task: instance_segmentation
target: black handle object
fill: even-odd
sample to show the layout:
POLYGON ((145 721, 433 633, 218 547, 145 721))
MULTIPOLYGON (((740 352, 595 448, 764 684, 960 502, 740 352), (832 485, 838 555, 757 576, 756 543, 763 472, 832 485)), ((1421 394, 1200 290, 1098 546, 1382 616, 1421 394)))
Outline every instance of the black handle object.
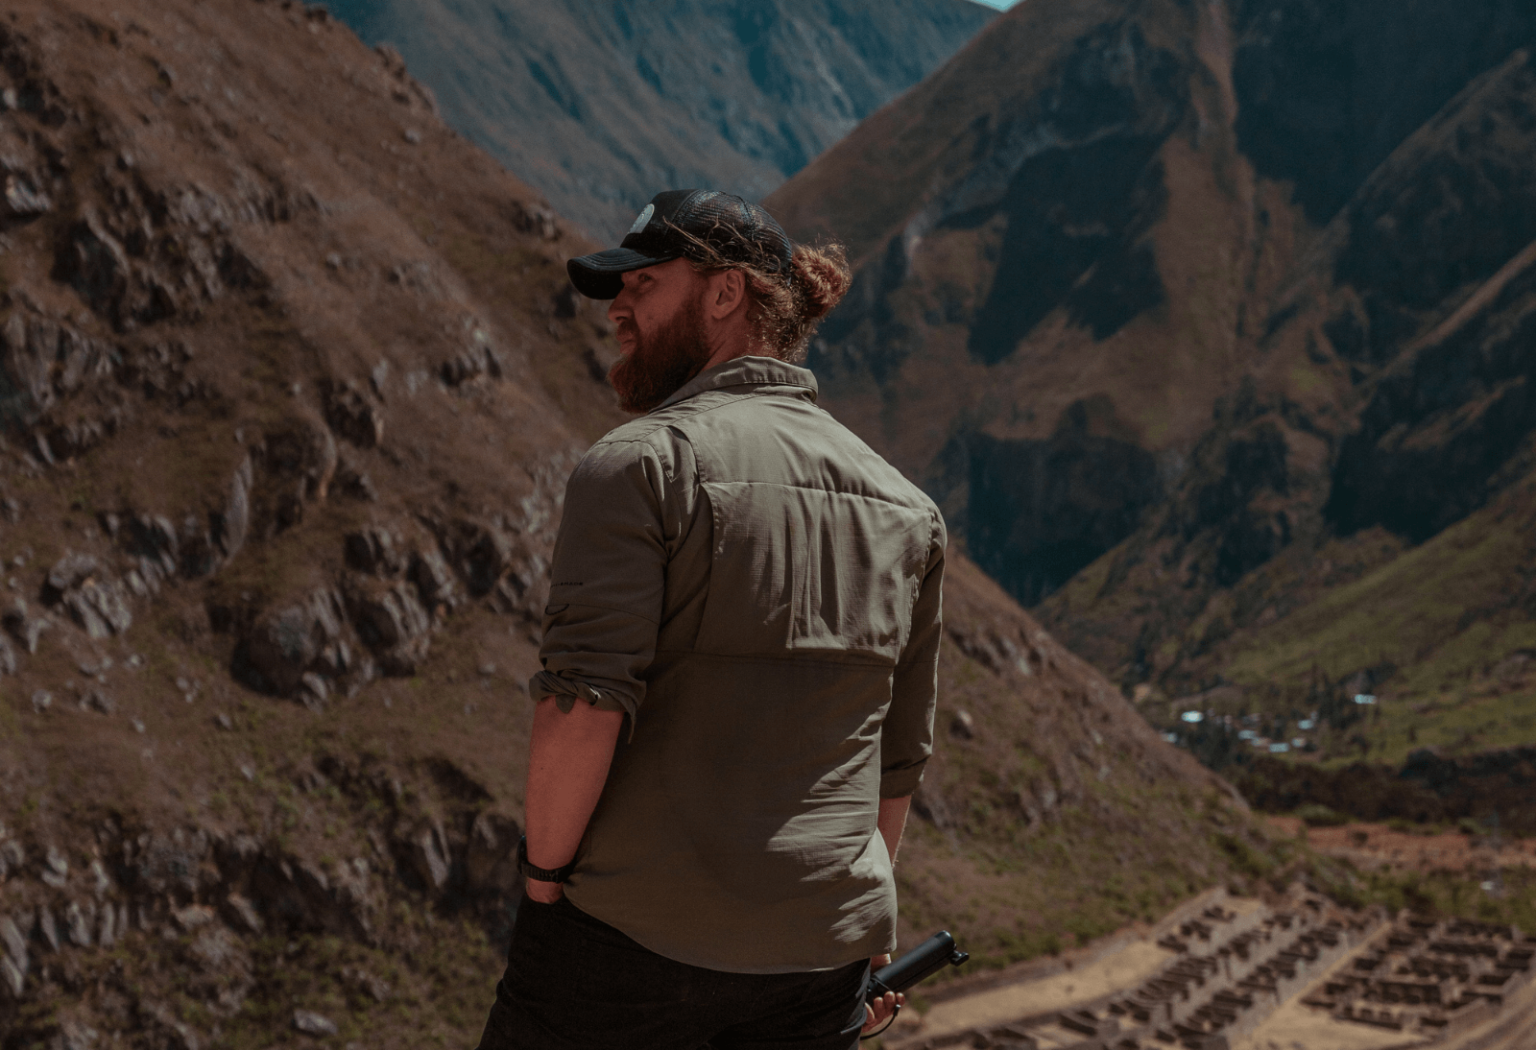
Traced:
POLYGON ((969 954, 956 948, 953 936, 947 931, 940 931, 896 961, 872 973, 866 1000, 871 1002, 888 992, 902 992, 948 965, 960 965, 969 960, 969 954))

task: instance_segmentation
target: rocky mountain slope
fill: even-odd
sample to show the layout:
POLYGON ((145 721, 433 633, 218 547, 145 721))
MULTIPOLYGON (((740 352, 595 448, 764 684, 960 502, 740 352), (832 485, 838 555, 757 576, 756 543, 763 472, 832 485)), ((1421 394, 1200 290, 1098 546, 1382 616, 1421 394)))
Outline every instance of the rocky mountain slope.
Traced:
POLYGON ((813 360, 829 377, 829 402, 940 498, 972 556, 1073 648, 1143 698, 1159 723, 1194 709, 1253 739, 1395 761, 1425 743, 1471 751, 1536 736, 1521 707, 1536 691, 1522 661, 1532 642, 1528 403, 1536 100, 1532 78, 1536 9, 1506 0, 1414 4, 1143 0, 1035 1, 1010 11, 923 85, 871 119, 770 198, 796 234, 832 233, 848 241, 860 265, 854 296, 825 326, 813 360), (1382 699, 1362 721, 1354 694, 1382 699))
MULTIPOLYGON (((535 193, 446 127, 392 50, 371 51, 325 12, 275 0, 16 0, 0 20, 0 406, 0 582, 0 1047, 363 1045, 384 1048, 473 1042, 488 1006, 519 888, 510 859, 518 834, 537 616, 565 476, 588 443, 620 418, 601 376, 615 349, 600 313, 568 293, 562 261, 591 245, 537 203, 535 193)), ((902 865, 905 943, 939 923, 957 930, 984 965, 1030 956, 1150 914, 1209 883, 1262 875, 1270 848, 1225 785, 1153 734, 1103 678, 1069 653, 957 552, 948 588, 939 743, 902 865)))
POLYGON ((433 88, 449 124, 479 143, 546 196, 556 209, 603 241, 620 236, 652 194, 669 187, 710 186, 759 199, 892 98, 912 86, 953 54, 996 14, 971 0, 813 0, 506 0, 470 5, 439 0, 337 0, 328 7, 369 43, 388 43, 400 49, 414 73, 433 88))

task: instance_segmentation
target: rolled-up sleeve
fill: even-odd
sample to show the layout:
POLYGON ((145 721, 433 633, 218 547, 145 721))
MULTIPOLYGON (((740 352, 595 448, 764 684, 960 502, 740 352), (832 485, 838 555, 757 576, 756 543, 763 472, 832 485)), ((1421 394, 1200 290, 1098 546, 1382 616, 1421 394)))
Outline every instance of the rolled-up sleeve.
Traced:
POLYGON ((562 710, 569 711, 578 699, 602 709, 625 711, 632 721, 645 697, 644 672, 653 661, 663 605, 667 544, 664 525, 667 467, 655 448, 645 441, 606 441, 592 448, 568 481, 562 520, 552 562, 550 596, 545 612, 540 656, 543 670, 529 681, 529 696, 535 700, 553 696, 562 710))
POLYGON ((933 728, 936 705, 938 658, 942 628, 942 589, 946 536, 942 520, 935 519, 935 536, 913 611, 911 633, 893 674, 892 701, 881 731, 881 798, 901 798, 913 794, 922 778, 923 770, 933 748, 933 728))

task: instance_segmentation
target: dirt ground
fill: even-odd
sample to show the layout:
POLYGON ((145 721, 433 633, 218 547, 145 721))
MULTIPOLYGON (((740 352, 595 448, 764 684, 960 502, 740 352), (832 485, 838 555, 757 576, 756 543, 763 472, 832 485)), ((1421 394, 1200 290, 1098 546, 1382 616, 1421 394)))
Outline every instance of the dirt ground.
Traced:
MULTIPOLYGON (((1004 986, 935 1004, 922 1018, 921 1035, 924 1039, 978 1027, 1007 1024, 1020 1018, 1081 1006, 1118 991, 1134 988, 1151 977, 1176 954, 1147 941, 1131 944, 1086 966, 1056 974, 1044 979, 1004 986)), ((898 1048, 902 1043, 893 1038, 891 1045, 898 1048)))
MULTIPOLYGON (((1233 1050, 1396 1050, 1427 1045, 1432 1041, 1422 1036, 1333 1020, 1320 1010, 1303 1005, 1302 1000, 1334 971, 1348 964, 1353 956, 1348 956, 1322 975, 1319 980, 1278 1009, 1248 1036, 1235 1044, 1233 1050)), ((1511 1000, 1497 1016, 1482 1024, 1435 1045, 1438 1050, 1527 1050, 1536 1045, 1536 986, 1529 986, 1511 1000)))
POLYGON ((1454 831, 1433 835, 1424 835, 1395 830, 1383 824, 1353 823, 1337 827, 1308 827, 1298 817, 1270 816, 1265 819, 1273 827, 1292 837, 1303 837, 1312 848, 1326 855, 1349 861, 1361 869, 1396 867, 1427 871, 1436 870, 1478 871, 1509 867, 1536 866, 1536 840, 1468 836, 1454 831))
POLYGON ((1351 952, 1326 970, 1307 990, 1296 995, 1277 1009, 1253 1031, 1236 1042, 1233 1050, 1394 1050, 1428 1043, 1427 1038, 1408 1033, 1335 1020, 1323 1011, 1303 1005, 1302 1000, 1311 989, 1319 986, 1335 973, 1350 966, 1355 954, 1351 952))
POLYGON ((1429 1042, 1427 1038, 1396 1031, 1337 1021, 1321 1011, 1301 1005, 1299 998, 1283 1005, 1254 1032, 1236 1045, 1235 1050, 1396 1050, 1401 1047, 1415 1047, 1429 1042))
MULTIPOLYGON (((1133 934, 1136 939, 1046 977, 1021 972, 1017 980, 939 1001, 920 1017, 915 1011, 904 1011, 885 1045, 898 1050, 910 1039, 926 1039, 976 1028, 988 1027, 1098 1003, 1112 995, 1133 989, 1154 975, 1177 954, 1154 943, 1172 922, 1168 918, 1151 928, 1123 930, 1107 939, 1112 943, 1133 934)), ((1240 915, 1263 906, 1258 900, 1221 897, 1222 906, 1240 915)), ((1188 903, 1173 914, 1184 915, 1194 911, 1188 903)), ((1211 895, 1203 893, 1197 901, 1208 901, 1211 895)))

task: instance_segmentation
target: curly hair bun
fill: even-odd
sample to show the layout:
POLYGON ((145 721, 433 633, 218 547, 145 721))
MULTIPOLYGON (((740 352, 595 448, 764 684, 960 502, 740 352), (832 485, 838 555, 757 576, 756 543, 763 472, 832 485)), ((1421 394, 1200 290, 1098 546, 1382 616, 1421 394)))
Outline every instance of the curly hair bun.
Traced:
POLYGON ((806 322, 821 319, 843 299, 851 285, 851 276, 844 248, 838 243, 819 247, 796 245, 792 260, 793 280, 799 294, 802 316, 806 322))

